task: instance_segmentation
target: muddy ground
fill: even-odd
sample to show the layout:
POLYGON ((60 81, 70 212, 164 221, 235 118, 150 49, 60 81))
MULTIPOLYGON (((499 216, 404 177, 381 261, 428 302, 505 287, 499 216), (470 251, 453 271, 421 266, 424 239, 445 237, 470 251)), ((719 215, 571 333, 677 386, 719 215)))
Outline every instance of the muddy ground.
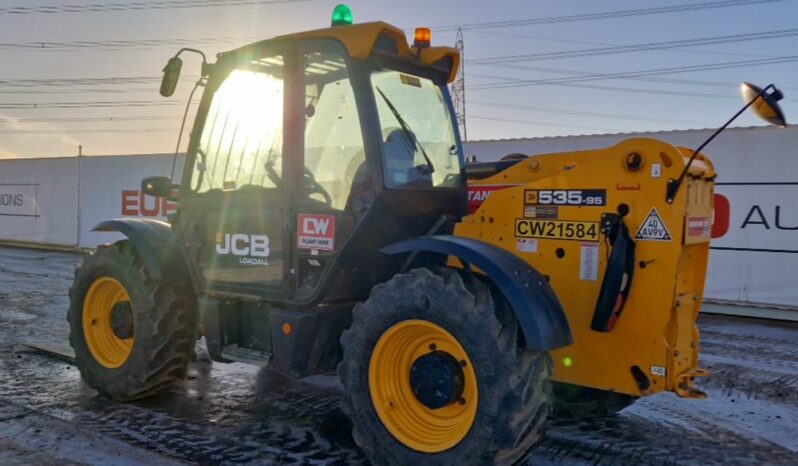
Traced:
MULTIPOLYGON (((167 394, 150 400, 122 405, 101 397, 81 383, 76 367, 32 350, 22 344, 32 342, 67 349, 66 294, 79 256, 72 254, 0 248, 0 464, 111 464, 272 464, 345 465, 366 463, 361 452, 353 443, 348 422, 339 409, 340 388, 335 378, 319 376, 292 382, 274 372, 240 364, 211 364, 201 350, 187 380, 167 394)), ((546 436, 528 463, 539 465, 657 465, 798 464, 798 324, 706 315, 700 321, 703 348, 702 365, 714 373, 699 386, 710 394, 710 400, 684 400, 667 393, 645 398, 616 416, 588 421, 549 420, 546 436)))

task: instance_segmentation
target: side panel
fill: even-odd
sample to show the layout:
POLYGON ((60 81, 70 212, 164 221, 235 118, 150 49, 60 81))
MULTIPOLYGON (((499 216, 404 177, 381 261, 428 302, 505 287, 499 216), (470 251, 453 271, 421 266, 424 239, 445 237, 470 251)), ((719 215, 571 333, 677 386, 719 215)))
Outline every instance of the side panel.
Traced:
POLYGON ((607 149, 535 156, 491 177, 470 183, 470 187, 500 182, 520 185, 492 192, 476 212, 457 225, 454 234, 488 242, 512 253, 551 278, 551 284, 561 301, 574 334, 574 345, 553 352, 556 381, 637 395, 675 389, 682 376, 698 369, 698 334, 695 323, 701 300, 708 256, 710 216, 712 205, 712 166, 704 157, 697 159, 674 203, 665 203, 667 179, 677 177, 684 165, 683 153, 677 148, 653 139, 632 139, 607 149), (606 235, 601 232, 602 214, 626 213, 623 220, 636 244, 634 279, 620 316, 611 331, 599 332, 591 328, 602 281, 605 275, 610 250, 606 235), (649 382, 640 384, 640 373, 644 373, 649 382))
MULTIPOLYGON (((798 259, 795 237, 798 226, 798 182, 794 174, 798 172, 798 160, 795 149, 798 145, 798 125, 785 128, 760 126, 731 128, 726 130, 705 149, 719 175, 716 181, 716 199, 723 198, 724 204, 716 203, 715 220, 726 227, 713 230, 705 299, 744 305, 733 310, 753 317, 759 315, 761 306, 779 308, 774 311, 766 311, 790 320, 798 320, 798 292, 792 272, 798 259)), ((612 146, 632 135, 605 135, 530 138, 509 140, 471 141, 464 143, 467 156, 477 155, 480 161, 496 160, 503 155, 515 152, 538 154, 566 152, 612 146)), ((633 136, 653 137, 677 146, 697 147, 715 131, 711 129, 639 133, 633 136)), ((713 313, 731 308, 714 306, 713 313)))

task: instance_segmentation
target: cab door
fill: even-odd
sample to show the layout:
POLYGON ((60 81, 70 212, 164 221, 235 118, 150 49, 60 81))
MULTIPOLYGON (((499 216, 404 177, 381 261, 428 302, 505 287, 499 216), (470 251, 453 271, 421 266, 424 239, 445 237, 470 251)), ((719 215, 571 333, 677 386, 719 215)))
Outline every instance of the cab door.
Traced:
POLYGON ((291 169, 289 152, 293 149, 284 136, 284 129, 291 117, 287 113, 289 95, 293 92, 291 81, 286 75, 292 68, 286 65, 285 54, 277 54, 236 63, 221 63, 222 69, 209 79, 207 90, 196 119, 204 124, 196 126, 184 182, 183 194, 178 211, 178 225, 193 273, 202 290, 219 294, 230 293, 269 297, 283 297, 286 291, 288 236, 286 231, 292 184, 284 175, 297 171, 291 169))
POLYGON ((343 47, 330 41, 315 40, 299 43, 305 106, 302 145, 303 184, 295 204, 295 227, 293 271, 295 275, 293 299, 300 302, 306 301, 316 294, 342 250, 349 247, 345 245, 368 207, 361 202, 371 186, 371 175, 366 156, 359 104, 364 98, 356 92, 357 75, 349 61, 343 47))

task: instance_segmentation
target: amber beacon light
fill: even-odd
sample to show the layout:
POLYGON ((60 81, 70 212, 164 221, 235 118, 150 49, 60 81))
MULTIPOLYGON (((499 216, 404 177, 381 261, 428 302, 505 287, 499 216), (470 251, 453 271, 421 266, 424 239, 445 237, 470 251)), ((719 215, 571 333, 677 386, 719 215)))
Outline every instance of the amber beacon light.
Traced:
POLYGON ((419 27, 415 29, 414 40, 414 47, 418 48, 429 47, 431 43, 431 32, 429 28, 423 27, 419 27))

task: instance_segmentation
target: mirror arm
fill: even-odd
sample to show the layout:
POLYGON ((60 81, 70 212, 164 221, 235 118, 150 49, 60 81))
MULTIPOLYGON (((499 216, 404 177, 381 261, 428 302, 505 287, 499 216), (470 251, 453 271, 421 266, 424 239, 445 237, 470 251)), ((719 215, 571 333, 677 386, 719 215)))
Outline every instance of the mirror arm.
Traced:
POLYGON ((717 136, 724 130, 759 98, 766 94, 767 90, 775 89, 775 84, 769 84, 752 99, 723 125, 719 128, 706 140, 696 149, 682 171, 677 180, 669 179, 666 192, 666 202, 672 203, 692 163, 698 154, 717 136))
POLYGON ((192 48, 181 48, 174 56, 174 58, 179 57, 180 54, 184 52, 190 52, 199 54, 202 58, 201 73, 202 76, 207 76, 209 73, 209 65, 206 58, 206 55, 200 50, 192 48))

